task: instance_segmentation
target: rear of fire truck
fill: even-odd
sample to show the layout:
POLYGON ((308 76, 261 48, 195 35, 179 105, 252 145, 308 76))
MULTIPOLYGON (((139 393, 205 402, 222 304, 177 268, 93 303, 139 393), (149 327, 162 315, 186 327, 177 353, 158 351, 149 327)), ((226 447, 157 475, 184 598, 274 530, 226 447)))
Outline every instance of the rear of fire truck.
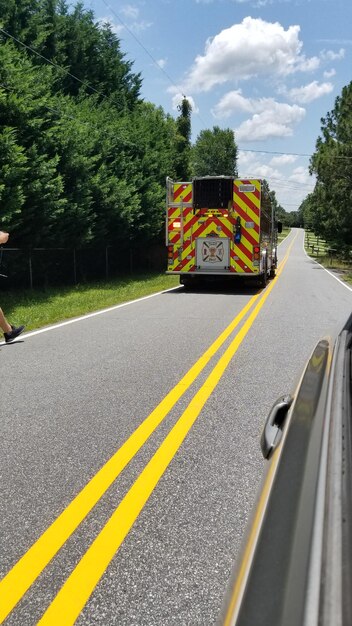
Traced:
POLYGON ((195 177, 191 182, 176 182, 167 177, 166 243, 168 252, 168 274, 179 274, 181 283, 187 287, 216 277, 225 278, 243 277, 256 279, 262 286, 266 285, 268 278, 274 276, 277 265, 277 228, 268 190, 265 182, 259 179, 237 179, 225 176, 195 177))

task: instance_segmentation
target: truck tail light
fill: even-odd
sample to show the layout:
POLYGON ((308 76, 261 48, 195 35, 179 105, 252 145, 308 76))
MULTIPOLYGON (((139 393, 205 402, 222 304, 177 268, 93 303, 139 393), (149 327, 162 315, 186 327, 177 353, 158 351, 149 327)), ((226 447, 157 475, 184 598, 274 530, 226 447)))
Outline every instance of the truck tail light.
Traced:
POLYGON ((258 246, 254 246, 253 251, 253 259, 255 260, 259 260, 260 258, 260 247, 258 246))
POLYGON ((168 259, 173 259, 173 245, 169 245, 168 248, 168 259))
POLYGON ((181 221, 179 220, 174 220, 172 223, 172 228, 175 229, 180 229, 181 227, 181 221))

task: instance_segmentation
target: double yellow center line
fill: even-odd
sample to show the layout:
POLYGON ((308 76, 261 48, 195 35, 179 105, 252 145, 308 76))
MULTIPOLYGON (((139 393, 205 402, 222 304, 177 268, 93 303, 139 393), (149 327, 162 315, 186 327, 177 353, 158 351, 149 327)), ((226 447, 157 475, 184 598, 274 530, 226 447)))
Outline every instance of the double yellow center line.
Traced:
MULTIPOLYGON (((5 619, 57 553, 148 439, 162 421, 203 370, 255 303, 255 307, 188 406, 136 480, 97 537, 88 549, 38 623, 42 626, 53 625, 67 626, 74 623, 119 547, 122 543, 204 406, 249 330, 276 283, 275 278, 264 292, 254 295, 231 323, 177 384, 82 490, 51 525, 31 547, 0 582, 0 624, 5 619)), ((279 268, 278 277, 286 264, 293 242, 292 242, 279 268)))

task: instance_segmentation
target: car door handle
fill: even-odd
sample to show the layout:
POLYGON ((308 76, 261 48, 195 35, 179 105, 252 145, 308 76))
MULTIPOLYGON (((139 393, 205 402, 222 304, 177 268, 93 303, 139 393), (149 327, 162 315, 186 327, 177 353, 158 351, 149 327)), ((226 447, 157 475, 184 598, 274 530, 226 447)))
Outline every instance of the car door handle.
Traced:
POLYGON ((284 425, 288 412, 293 400, 291 395, 280 396, 270 411, 265 423, 261 438, 261 448, 264 458, 268 459, 273 451, 278 445, 281 439, 284 425))

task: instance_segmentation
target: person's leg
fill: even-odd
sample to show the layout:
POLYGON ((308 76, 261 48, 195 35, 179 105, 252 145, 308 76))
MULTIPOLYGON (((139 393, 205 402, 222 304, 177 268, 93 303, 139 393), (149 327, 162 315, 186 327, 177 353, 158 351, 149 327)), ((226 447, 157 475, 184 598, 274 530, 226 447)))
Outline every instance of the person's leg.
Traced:
POLYGON ((0 309, 0 327, 3 331, 5 340, 6 343, 10 343, 20 335, 23 331, 25 327, 23 326, 16 327, 8 323, 1 308, 0 309))
POLYGON ((0 327, 3 331, 5 333, 10 333, 12 329, 11 325, 7 321, 1 308, 0 309, 0 327))

